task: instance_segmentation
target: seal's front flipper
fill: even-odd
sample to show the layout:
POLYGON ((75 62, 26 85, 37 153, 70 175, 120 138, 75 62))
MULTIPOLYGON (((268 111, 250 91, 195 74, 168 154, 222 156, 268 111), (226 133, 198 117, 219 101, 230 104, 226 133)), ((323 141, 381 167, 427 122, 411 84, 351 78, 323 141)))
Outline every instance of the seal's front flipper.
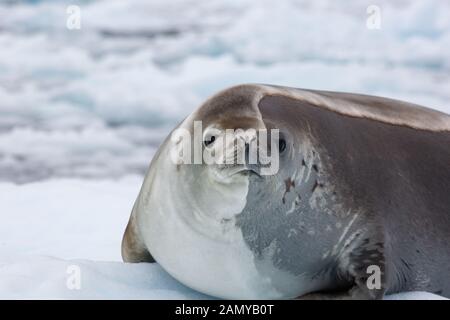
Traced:
POLYGON ((326 293, 328 292, 320 293, 313 293, 302 296, 297 299, 302 300, 381 300, 384 296, 384 292, 372 292, 368 291, 362 286, 356 285, 350 289, 346 291, 340 292, 326 293))
POLYGON ((315 292, 299 297, 299 299, 306 300, 378 300, 383 298, 387 290, 386 271, 385 246, 384 242, 380 236, 373 236, 370 238, 363 238, 356 247, 350 248, 351 246, 341 255, 337 274, 338 280, 349 284, 348 290, 333 292, 315 292))
POLYGON ((147 249, 143 241, 136 223, 134 212, 131 215, 131 216, 122 239, 122 257, 124 262, 129 262, 133 263, 142 262, 149 262, 151 263, 156 262, 147 249))
MULTIPOLYGON (((303 300, 379 300, 383 299, 386 289, 383 281, 378 287, 377 280, 369 279, 373 276, 376 277, 376 274, 368 274, 366 272, 354 274, 354 285, 349 289, 345 291, 331 292, 319 292, 315 293, 307 294, 298 298, 298 299, 303 300)), ((380 278, 380 282, 384 276, 380 274, 381 280, 380 278)), ((368 266, 369 273, 371 272, 370 266, 368 266)))

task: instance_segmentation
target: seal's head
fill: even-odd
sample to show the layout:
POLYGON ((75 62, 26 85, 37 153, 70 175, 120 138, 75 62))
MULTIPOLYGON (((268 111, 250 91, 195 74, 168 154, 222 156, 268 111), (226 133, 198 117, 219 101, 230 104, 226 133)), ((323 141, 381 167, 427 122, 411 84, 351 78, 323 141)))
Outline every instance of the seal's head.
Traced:
MULTIPOLYGON (((254 95, 249 95, 244 88, 239 89, 233 88, 233 94, 227 91, 221 93, 208 100, 204 105, 185 120, 171 135, 172 161, 178 164, 194 165, 198 164, 202 165, 200 169, 205 171, 215 180, 224 184, 237 174, 244 174, 268 175, 275 174, 278 170, 278 149, 286 149, 286 142, 283 137, 280 138, 277 129, 268 130, 259 110, 254 101, 254 95), (241 94, 236 94, 236 90, 241 94)), ((197 166, 188 169, 199 169, 197 166)))

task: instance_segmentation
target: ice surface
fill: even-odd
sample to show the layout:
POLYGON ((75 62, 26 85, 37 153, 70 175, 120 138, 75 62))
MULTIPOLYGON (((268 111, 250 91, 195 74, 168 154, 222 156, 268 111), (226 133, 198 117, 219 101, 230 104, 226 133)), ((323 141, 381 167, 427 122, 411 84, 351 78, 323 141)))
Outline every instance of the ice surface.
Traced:
POLYGON ((29 256, 22 258, 16 257, 9 262, 2 261, 0 267, 2 271, 0 275, 0 299, 205 299, 210 298, 186 287, 167 274, 159 265, 146 263, 134 264, 126 264, 118 262, 104 262, 84 260, 64 260, 51 257, 39 256, 29 256), (76 274, 74 270, 79 270, 80 280, 79 286, 73 284, 71 276, 76 274))

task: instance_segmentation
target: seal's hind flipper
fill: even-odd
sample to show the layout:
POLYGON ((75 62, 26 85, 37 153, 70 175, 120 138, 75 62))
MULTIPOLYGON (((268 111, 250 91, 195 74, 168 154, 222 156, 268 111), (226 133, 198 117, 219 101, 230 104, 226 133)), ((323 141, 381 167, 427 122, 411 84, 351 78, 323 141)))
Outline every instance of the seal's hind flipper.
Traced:
POLYGON ((152 263, 156 262, 152 256, 147 249, 143 241, 139 231, 135 222, 135 217, 133 213, 132 213, 123 236, 122 243, 122 257, 124 262, 129 262, 133 263, 142 262, 148 262, 152 263))

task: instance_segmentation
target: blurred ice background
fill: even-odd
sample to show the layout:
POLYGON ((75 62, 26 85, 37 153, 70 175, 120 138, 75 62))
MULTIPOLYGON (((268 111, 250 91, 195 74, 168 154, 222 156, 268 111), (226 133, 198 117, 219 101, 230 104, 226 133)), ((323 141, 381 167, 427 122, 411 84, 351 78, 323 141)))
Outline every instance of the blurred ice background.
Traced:
POLYGON ((450 3, 446 1, 375 1, 381 10, 381 30, 366 28, 367 8, 373 1, 305 1, 252 1, 248 0, 208 1, 187 0, 155 1, 142 0, 74 1, 0 1, 0 180, 22 183, 56 177, 108 178, 144 172, 157 146, 173 126, 187 115, 211 94, 227 86, 247 82, 270 83, 298 87, 366 93, 398 98, 450 112, 450 3), (69 30, 66 26, 68 4, 78 4, 81 9, 81 30, 69 30))
POLYGON ((95 298, 99 297, 198 298, 198 294, 178 284, 156 266, 127 266, 116 263, 70 260, 77 259, 120 261, 120 239, 144 173, 156 148, 172 127, 190 113, 206 98, 224 87, 245 82, 269 83, 307 88, 365 93, 397 98, 450 112, 450 1, 365 0, 351 1, 300 0, 280 1, 223 0, 219 1, 182 0, 71 0, 0 0, 0 298, 95 298), (83 266, 83 272, 90 281, 84 282, 85 291, 66 291, 66 265, 72 263, 83 266), (69 30, 66 26, 68 5, 79 5, 81 9, 81 29, 69 30), (381 8, 381 29, 367 29, 367 7, 373 4, 381 8))

